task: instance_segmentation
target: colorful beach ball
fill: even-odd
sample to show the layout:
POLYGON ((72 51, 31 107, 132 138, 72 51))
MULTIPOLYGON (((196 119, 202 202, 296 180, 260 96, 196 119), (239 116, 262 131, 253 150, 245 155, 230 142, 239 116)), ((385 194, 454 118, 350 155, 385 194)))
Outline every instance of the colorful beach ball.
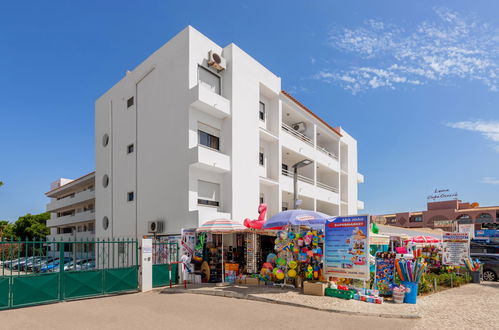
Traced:
POLYGON ((282 258, 277 258, 276 260, 276 264, 280 266, 284 266, 286 264, 286 260, 282 258))
POLYGON ((284 273, 281 269, 279 269, 276 274, 276 278, 279 280, 285 279, 283 278, 285 277, 284 273))
POLYGON ((297 266, 297 262, 293 260, 289 261, 288 265, 291 269, 295 269, 297 266))
POLYGON ((297 273, 295 269, 291 269, 289 270, 288 271, 288 277, 292 278, 296 277, 297 273))
POLYGON ((272 253, 270 253, 267 255, 266 262, 268 262, 274 264, 275 264, 276 258, 277 258, 276 254, 272 253))

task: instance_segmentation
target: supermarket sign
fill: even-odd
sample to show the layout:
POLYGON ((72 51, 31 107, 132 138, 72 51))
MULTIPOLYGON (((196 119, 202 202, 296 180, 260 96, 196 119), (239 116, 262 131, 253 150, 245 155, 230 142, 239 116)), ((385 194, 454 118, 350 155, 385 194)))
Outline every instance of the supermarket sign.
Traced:
POLYGON ((457 266, 464 265, 463 259, 469 257, 470 244, 469 235, 468 233, 445 233, 443 236, 443 251, 442 256, 444 265, 450 265, 457 266))

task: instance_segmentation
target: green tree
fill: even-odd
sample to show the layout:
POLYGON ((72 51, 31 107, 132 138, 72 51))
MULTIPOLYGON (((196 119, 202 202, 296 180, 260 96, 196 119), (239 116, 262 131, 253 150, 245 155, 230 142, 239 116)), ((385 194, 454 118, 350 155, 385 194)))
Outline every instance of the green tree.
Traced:
POLYGON ((15 233, 14 231, 15 225, 5 220, 0 220, 0 239, 14 239, 15 237, 15 233))
POLYGON ((46 212, 47 213, 36 214, 38 215, 27 214, 18 218, 14 225, 14 229, 15 237, 22 240, 25 239, 31 240, 35 239, 39 240, 44 239, 49 234, 50 230, 46 225, 46 221, 50 218, 50 213, 46 212))

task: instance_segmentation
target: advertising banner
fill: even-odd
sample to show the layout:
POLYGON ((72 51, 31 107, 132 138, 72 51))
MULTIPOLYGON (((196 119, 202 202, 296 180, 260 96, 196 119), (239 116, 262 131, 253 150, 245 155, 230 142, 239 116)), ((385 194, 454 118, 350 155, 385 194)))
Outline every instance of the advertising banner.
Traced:
POLYGON ((474 238, 475 225, 473 224, 459 224, 459 232, 462 233, 468 233, 471 240, 472 239, 474 238))
POLYGON ((351 279, 369 280, 370 275, 369 268, 369 216, 364 215, 360 216, 355 216, 337 217, 327 221, 325 225, 324 258, 324 273, 326 277, 353 278, 351 279))
POLYGON ((444 265, 451 265, 455 266, 464 265, 463 259, 469 257, 470 242, 468 233, 445 233, 443 236, 443 251, 442 256, 444 265))
POLYGON ((196 243, 196 229, 181 229, 181 243, 180 256, 185 255, 187 255, 190 259, 193 255, 196 243))

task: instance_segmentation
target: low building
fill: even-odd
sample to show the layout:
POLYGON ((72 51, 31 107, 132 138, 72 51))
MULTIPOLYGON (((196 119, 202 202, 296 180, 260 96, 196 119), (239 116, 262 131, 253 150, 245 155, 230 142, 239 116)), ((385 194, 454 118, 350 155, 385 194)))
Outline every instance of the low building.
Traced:
POLYGON ((51 190, 44 195, 51 199, 46 208, 47 212, 51 212, 51 218, 47 222, 50 232, 47 240, 65 241, 86 240, 92 240, 95 236, 95 171, 74 180, 60 178, 51 184, 51 190))
POLYGON ((478 203, 466 203, 459 200, 431 202, 427 203, 427 210, 411 212, 402 212, 398 213, 373 216, 371 221, 381 224, 410 228, 438 228, 449 231, 456 231, 459 224, 475 224, 475 229, 480 229, 482 224, 498 222, 499 216, 499 206, 480 207, 478 203))

